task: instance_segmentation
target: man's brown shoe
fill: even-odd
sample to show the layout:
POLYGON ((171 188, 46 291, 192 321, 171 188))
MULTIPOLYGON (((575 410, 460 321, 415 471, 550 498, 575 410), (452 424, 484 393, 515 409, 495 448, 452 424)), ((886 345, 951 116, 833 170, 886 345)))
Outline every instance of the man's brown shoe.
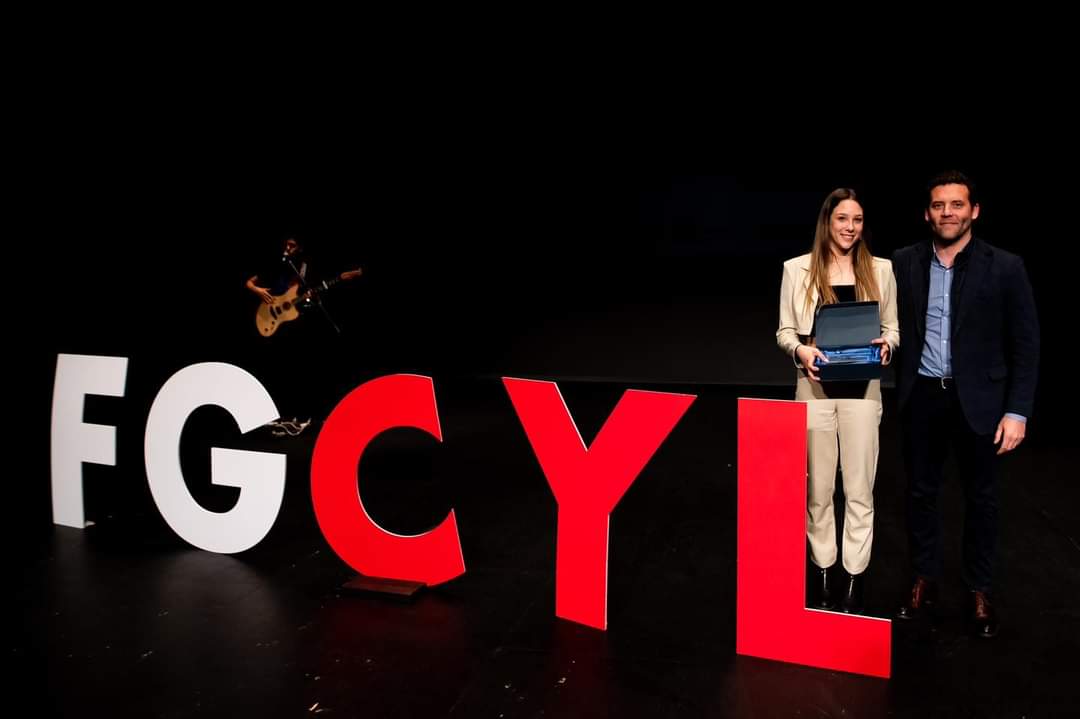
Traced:
POLYGON ((976 636, 989 639, 997 635, 999 626, 996 613, 991 602, 985 593, 980 591, 971 591, 970 596, 970 604, 971 610, 970 619, 973 632, 976 636))
POLYGON ((937 596, 937 587, 933 581, 924 577, 919 577, 914 581, 909 595, 904 603, 897 611, 895 617, 902 620, 908 620, 918 618, 931 611, 936 602, 937 596))

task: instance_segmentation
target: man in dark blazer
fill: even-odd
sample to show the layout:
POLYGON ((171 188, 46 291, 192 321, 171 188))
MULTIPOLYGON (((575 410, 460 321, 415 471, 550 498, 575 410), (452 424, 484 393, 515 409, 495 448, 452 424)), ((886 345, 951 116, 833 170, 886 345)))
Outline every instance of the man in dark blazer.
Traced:
POLYGON ((910 593, 896 615, 901 620, 919 616, 934 605, 943 568, 938 500, 946 457, 951 448, 955 455, 964 488, 963 577, 969 591, 968 617, 977 636, 990 638, 998 633, 998 617, 991 600, 998 520, 996 485, 997 456, 1014 449, 1024 438, 1027 420, 1032 414, 1039 358, 1039 330, 1032 290, 1021 258, 974 238, 971 225, 980 215, 974 184, 960 172, 939 174, 929 183, 925 218, 932 232, 931 239, 898 250, 891 259, 897 280, 901 345, 895 362, 906 468, 909 553, 914 575, 910 593))

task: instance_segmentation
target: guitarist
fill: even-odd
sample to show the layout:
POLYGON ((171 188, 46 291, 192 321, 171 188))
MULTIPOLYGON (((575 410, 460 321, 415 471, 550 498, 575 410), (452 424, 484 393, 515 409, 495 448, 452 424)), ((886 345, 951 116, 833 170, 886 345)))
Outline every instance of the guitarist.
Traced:
MULTIPOLYGON (((281 332, 272 344, 277 351, 268 359, 263 344, 259 355, 269 360, 268 372, 270 379, 275 380, 271 386, 273 396, 282 416, 269 424, 275 436, 297 436, 310 424, 310 417, 300 414, 299 410, 310 402, 311 387, 307 386, 315 380, 319 372, 305 371, 306 359, 312 356, 310 337, 299 336, 309 334, 300 326, 300 332, 281 332)), ((268 266, 247 280, 246 287, 267 304, 273 304, 275 297, 284 294, 294 286, 306 291, 309 266, 305 256, 302 242, 297 237, 290 237, 284 241, 280 257, 274 265, 268 266)))

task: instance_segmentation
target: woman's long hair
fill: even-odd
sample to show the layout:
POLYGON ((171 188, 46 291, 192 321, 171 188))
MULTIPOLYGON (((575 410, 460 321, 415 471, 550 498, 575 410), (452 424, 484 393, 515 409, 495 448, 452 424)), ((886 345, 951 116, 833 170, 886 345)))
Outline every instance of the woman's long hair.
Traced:
MULTIPOLYGON (((816 288, 819 305, 836 304, 838 299, 829 281, 829 269, 831 233, 831 217, 837 206, 844 200, 859 202, 853 189, 839 188, 829 194, 822 205, 816 225, 814 242, 810 260, 810 276, 805 301, 807 309, 811 304, 812 290, 816 288)), ((880 291, 873 270, 873 258, 867 242, 865 226, 860 240, 856 243, 852 257, 855 280, 855 293, 858 301, 880 301, 880 291)))

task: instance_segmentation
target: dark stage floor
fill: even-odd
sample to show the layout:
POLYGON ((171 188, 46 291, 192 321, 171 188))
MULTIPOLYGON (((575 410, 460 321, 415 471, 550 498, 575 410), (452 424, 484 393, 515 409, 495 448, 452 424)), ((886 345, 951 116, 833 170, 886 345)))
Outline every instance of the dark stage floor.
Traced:
MULTIPOLYGON (((789 388, 668 386, 655 389, 697 393, 699 398, 613 512, 610 533, 607 633, 555 619, 554 600, 556 504, 498 379, 435 379, 444 440, 441 445, 417 431, 394 430, 373 444, 361 465, 366 505, 380 524, 401 534, 425 530, 455 508, 467 573, 406 603, 348 594, 340 589, 353 573, 327 546, 314 519, 307 471, 317 426, 298 438, 277 439, 262 429, 240 438, 223 411, 200 409, 190 422, 181 449, 191 490, 209 509, 227 510, 237 490, 209 486, 209 445, 287 451, 289 471, 282 513, 263 543, 240 555, 222 556, 189 547, 167 528, 150 499, 141 458, 142 425, 104 399, 88 404, 86 420, 119 425, 118 467, 86 466, 87 517, 96 523, 82 532, 50 525, 47 467, 31 465, 22 481, 36 488, 20 515, 12 629, 7 649, 11 696, 32 716, 179 717, 533 717, 546 716, 1037 717, 1074 715, 1080 694, 1076 678, 1080 641, 1077 449, 1034 428, 1028 443, 1004 464, 1002 482, 1001 635, 991 642, 968 639, 963 630, 959 576, 960 496, 955 480, 945 495, 949 578, 941 617, 933 624, 894 626, 893 676, 889 681, 735 656, 736 497, 735 416, 737 396, 788 397, 789 388)), ((890 615, 905 585, 902 485, 896 428, 888 395, 876 492, 877 520, 867 599, 871 614, 890 615)), ((563 394, 585 440, 590 442, 625 387, 599 383, 563 384, 563 394)))

